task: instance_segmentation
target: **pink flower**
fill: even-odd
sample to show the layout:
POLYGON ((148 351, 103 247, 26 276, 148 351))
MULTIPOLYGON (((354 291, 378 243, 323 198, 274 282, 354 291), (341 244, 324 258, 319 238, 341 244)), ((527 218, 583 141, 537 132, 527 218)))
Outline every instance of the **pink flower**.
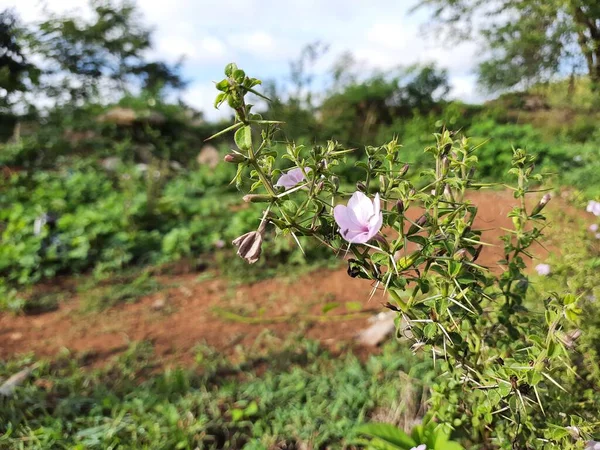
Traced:
POLYGON ((427 450, 427 449, 425 444, 421 444, 421 445, 416 446, 418 447, 414 447, 410 450, 427 450))
POLYGON ((295 186, 305 180, 305 176, 304 172, 308 173, 312 168, 306 167, 303 172, 302 168, 296 168, 292 169, 285 174, 280 177, 277 182, 274 186, 279 187, 283 187, 289 189, 295 186))
POLYGON ((586 211, 592 213, 596 216, 600 216, 600 202, 598 202, 591 200, 590 202, 589 200, 587 207, 586 206, 586 211))
POLYGON ((594 232, 594 233, 598 231, 599 227, 598 228, 598 224, 594 224, 590 225, 588 229, 590 232, 594 232))
POLYGON ((378 193, 372 202, 363 192, 357 191, 352 196, 348 202, 347 206, 339 205, 334 208, 334 217, 336 222, 340 228, 340 233, 344 239, 351 243, 359 244, 368 242, 371 239, 378 233, 382 226, 383 218, 380 208, 380 198, 378 193))
POLYGON ((550 265, 546 264, 538 264, 535 268, 536 272, 541 276, 546 276, 550 274, 551 273, 551 269, 550 265))

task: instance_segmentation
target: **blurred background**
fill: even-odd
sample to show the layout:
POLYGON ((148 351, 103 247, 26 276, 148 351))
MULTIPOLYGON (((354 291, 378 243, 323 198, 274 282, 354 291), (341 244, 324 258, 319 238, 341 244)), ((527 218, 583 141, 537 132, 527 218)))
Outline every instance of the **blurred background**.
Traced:
MULTIPOLYGON (((235 62, 249 74, 264 81, 259 90, 272 101, 253 100, 265 117, 286 122, 281 137, 307 145, 332 139, 357 150, 340 171, 340 178, 353 185, 362 175, 350 164, 361 157, 365 145, 380 145, 397 135, 416 185, 427 158, 422 149, 436 141, 432 134, 446 128, 462 133, 480 145, 478 176, 496 187, 476 196, 483 228, 496 230, 510 223, 505 217, 513 205, 512 194, 504 189, 513 146, 537 154, 537 169, 548 174, 544 185, 554 190, 555 225, 550 228, 551 245, 535 256, 543 263, 567 245, 565 230, 596 240, 584 204, 600 195, 600 7, 593 1, 568 2, 537 0, 480 2, 465 0, 379 1, 158 1, 0 0, 0 297, 1 373, 6 378, 15 373, 35 374, 20 400, 2 412, 7 449, 27 441, 35 448, 49 448, 62 441, 85 448, 108 448, 118 440, 127 448, 340 448, 351 444, 353 426, 368 418, 407 426, 419 416, 431 368, 403 345, 384 338, 393 331, 393 319, 383 313, 381 294, 369 302, 370 285, 348 278, 342 258, 306 240, 304 256, 292 239, 268 235, 262 260, 251 267, 237 257, 230 241, 257 226, 262 207, 242 203, 240 194, 231 183, 236 168, 221 161, 233 144, 227 134, 207 143, 205 139, 229 125, 233 116, 224 104, 219 111, 213 105, 225 64, 235 62)), ((484 261, 493 267, 499 255, 490 249, 484 261)), ((571 257, 573 268, 589 253, 571 257)), ((490 230, 488 237, 497 243, 499 232, 490 230)))

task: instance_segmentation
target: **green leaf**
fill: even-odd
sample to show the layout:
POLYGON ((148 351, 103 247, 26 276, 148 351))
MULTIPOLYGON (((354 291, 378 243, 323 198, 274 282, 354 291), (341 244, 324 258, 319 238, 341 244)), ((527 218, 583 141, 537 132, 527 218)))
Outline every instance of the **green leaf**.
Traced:
POLYGON ((209 141, 230 131, 232 131, 243 125, 242 122, 238 122, 224 129, 205 139, 205 141, 209 141))
POLYGON ((234 139, 235 139, 236 144, 240 150, 244 151, 248 151, 252 146, 252 132, 250 126, 245 126, 236 131, 234 139))
POLYGON ((322 313, 325 314, 335 309, 341 305, 337 302, 329 302, 325 304, 322 309, 322 313))
POLYGON ((382 441, 390 446, 390 448, 402 450, 409 450, 417 445, 415 441, 407 434, 398 428, 390 424, 378 423, 372 423, 370 424, 366 424, 358 427, 356 431, 361 434, 363 434, 382 441))

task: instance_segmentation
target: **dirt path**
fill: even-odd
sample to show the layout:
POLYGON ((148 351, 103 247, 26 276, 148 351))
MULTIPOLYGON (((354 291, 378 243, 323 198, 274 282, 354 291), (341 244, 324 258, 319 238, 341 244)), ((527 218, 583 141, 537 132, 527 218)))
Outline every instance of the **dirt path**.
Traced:
MULTIPOLYGON (((158 356, 164 364, 191 363, 194 357, 194 348, 200 344, 206 344, 230 355, 238 345, 246 346, 254 344, 257 337, 267 329, 279 336, 299 332, 335 348, 337 344, 350 342, 357 331, 367 326, 367 317, 383 309, 385 298, 379 292, 368 302, 371 285, 368 281, 349 278, 344 267, 337 270, 323 270, 304 275, 295 280, 268 280, 249 285, 232 288, 226 280, 218 279, 199 281, 197 274, 168 278, 167 283, 174 287, 145 298, 134 304, 120 305, 102 313, 94 314, 81 314, 77 300, 62 302, 58 310, 34 316, 0 315, 0 357, 6 358, 12 355, 32 351, 39 356, 51 356, 65 348, 76 354, 87 353, 91 364, 99 364, 125 350, 131 342, 145 340, 152 342, 158 356), (326 313, 322 312, 335 304, 339 305, 326 313)), ((501 227, 510 228, 511 221, 505 217, 515 204, 510 192, 488 192, 472 195, 472 201, 480 207, 476 227, 486 230, 482 238, 487 242, 500 245, 501 227)), ((479 261, 484 265, 495 267, 502 254, 499 246, 485 249, 479 261)), ((535 250, 541 259, 545 258, 547 251, 540 248, 535 250)), ((552 201, 549 208, 562 208, 559 201, 552 201)))

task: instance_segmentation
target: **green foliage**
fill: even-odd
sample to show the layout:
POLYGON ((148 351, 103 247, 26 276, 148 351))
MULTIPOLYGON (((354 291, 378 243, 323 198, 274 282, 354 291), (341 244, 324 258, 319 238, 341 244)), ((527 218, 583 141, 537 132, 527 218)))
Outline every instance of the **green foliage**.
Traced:
MULTIPOLYGON (((282 442, 292 445, 310 445, 315 448, 347 448, 346 443, 358 437, 354 427, 366 420, 375 410, 389 410, 399 395, 398 372, 406 372, 414 384, 422 389, 427 380, 428 366, 397 345, 387 345, 380 356, 371 356, 364 364, 352 355, 334 358, 312 341, 267 342, 267 352, 259 355, 247 354, 239 365, 228 363, 217 353, 205 348, 197 357, 204 370, 173 370, 157 374, 153 372, 153 354, 147 345, 135 345, 113 365, 101 370, 81 370, 77 359, 68 354, 51 363, 39 363, 31 378, 44 382, 38 383, 28 382, 17 391, 15 398, 2 399, 0 448, 46 449, 60 446, 72 448, 101 449, 118 447, 123 449, 270 448, 282 442), (269 360, 269 370, 263 373, 257 361, 269 360)), ((32 362, 30 358, 0 363, 0 375, 6 377, 32 362)))
POLYGON ((372 423, 364 425, 358 428, 357 431, 373 438, 369 444, 368 448, 374 450, 420 450, 424 449, 439 450, 465 450, 460 444, 449 440, 449 430, 431 421, 430 422, 420 425, 414 427, 410 435, 390 424, 380 423, 372 423))

